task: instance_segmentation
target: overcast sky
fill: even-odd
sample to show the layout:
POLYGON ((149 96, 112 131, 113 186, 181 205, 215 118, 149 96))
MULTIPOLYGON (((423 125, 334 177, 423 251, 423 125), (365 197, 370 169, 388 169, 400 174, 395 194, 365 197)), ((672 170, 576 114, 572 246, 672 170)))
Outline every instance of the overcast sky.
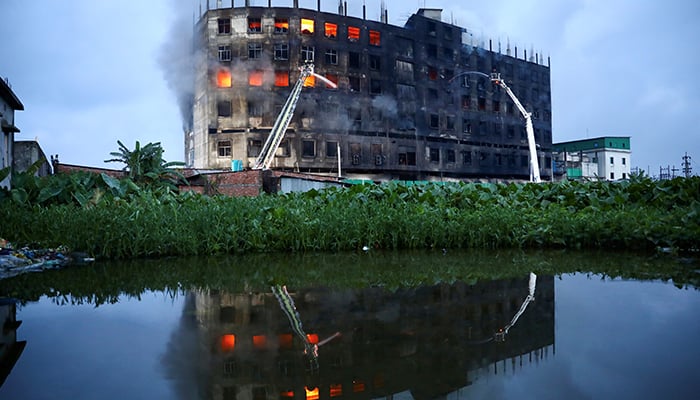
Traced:
MULTIPOLYGON (((582 139, 606 135, 631 137, 631 165, 658 175, 660 166, 680 166, 685 152, 692 157, 693 173, 700 173, 700 0, 500 0, 478 1, 450 0, 386 0, 390 24, 401 25, 420 7, 443 9, 443 20, 468 29, 477 41, 492 39, 496 50, 499 40, 504 52, 507 43, 551 58, 553 142, 582 139)), ((118 149, 117 139, 132 149, 135 143, 162 142, 166 161, 184 161, 184 139, 178 107, 158 59, 168 58, 180 43, 172 33, 176 20, 189 29, 200 0, 0 0, 0 76, 7 78, 26 109, 16 114, 17 140, 38 140, 47 155, 57 154, 64 163, 121 169, 122 165, 102 162, 118 149)), ((380 14, 380 0, 367 0, 367 18, 377 20, 380 14)), ((348 0, 348 14, 362 17, 362 0, 348 0)), ((337 0, 323 0, 322 11, 337 11, 337 0)), ((316 0, 300 0, 300 7, 316 9, 316 0)), ((274 0, 272 5, 291 6, 293 0, 274 0)), ((251 0, 252 5, 267 6, 267 0, 251 0)))

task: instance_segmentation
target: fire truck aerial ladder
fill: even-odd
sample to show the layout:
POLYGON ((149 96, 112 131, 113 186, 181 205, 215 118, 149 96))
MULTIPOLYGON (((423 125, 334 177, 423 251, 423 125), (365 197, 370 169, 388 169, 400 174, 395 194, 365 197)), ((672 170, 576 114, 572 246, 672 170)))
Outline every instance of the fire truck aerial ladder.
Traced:
POLYGON ((531 113, 528 112, 519 101, 512 91, 501 78, 499 73, 492 73, 490 76, 491 81, 505 90, 525 119, 526 121, 526 130, 530 156, 530 182, 541 183, 540 173, 533 127, 531 119, 531 113))
POLYGON ((263 146, 260 153, 253 166, 252 169, 269 169, 270 165, 292 119, 296 106, 306 79, 312 75, 322 80, 328 85, 332 87, 337 87, 336 84, 322 76, 315 73, 313 64, 306 62, 300 69, 300 75, 275 122, 272 129, 263 146))

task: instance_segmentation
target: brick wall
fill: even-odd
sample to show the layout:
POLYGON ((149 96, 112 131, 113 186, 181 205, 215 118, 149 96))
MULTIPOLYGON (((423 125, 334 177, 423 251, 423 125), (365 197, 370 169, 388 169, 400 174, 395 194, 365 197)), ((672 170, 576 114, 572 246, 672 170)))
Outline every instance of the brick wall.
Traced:
POLYGON ((80 171, 93 173, 98 174, 104 173, 109 176, 116 178, 121 178, 127 175, 126 171, 108 169, 91 167, 74 165, 64 164, 53 162, 54 174, 63 173, 69 173, 76 172, 80 171))
POLYGON ((194 191, 199 193, 212 195, 218 194, 236 197, 246 196, 249 197, 254 197, 263 193, 263 176, 266 172, 259 170, 247 170, 236 172, 221 172, 195 175, 187 179, 192 183, 188 186, 182 185, 178 188, 182 191, 194 191))

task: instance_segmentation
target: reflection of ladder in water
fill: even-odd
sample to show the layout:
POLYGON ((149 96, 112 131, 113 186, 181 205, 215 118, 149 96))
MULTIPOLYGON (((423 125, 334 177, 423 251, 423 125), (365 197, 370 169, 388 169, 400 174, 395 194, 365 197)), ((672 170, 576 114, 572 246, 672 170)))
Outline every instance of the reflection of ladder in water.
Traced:
POLYGON ((511 321, 511 322, 498 332, 495 333, 494 337, 496 341, 505 341, 505 337, 508 333, 510 328, 514 326, 517 321, 527 308, 528 304, 535 300, 534 296, 535 292, 536 284, 536 276, 534 273, 530 273, 529 284, 529 293, 528 295, 522 304, 518 312, 514 316, 511 321))
POLYGON ((301 67, 301 72, 298 80, 294 86, 277 119, 252 169, 268 169, 290 123, 306 78, 313 74, 314 68, 313 64, 306 64, 301 67))

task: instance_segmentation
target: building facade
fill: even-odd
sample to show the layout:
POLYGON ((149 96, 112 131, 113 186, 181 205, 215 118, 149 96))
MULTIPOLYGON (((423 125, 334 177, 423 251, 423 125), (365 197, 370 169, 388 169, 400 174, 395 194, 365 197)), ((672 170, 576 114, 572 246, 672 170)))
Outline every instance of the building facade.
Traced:
POLYGON ((498 71, 532 116, 542 178, 551 177, 551 116, 550 71, 539 55, 508 49, 493 51, 492 44, 475 46, 466 29, 441 21, 441 9, 420 9, 401 27, 389 24, 385 9, 380 22, 349 16, 340 6, 337 14, 314 10, 298 8, 296 0, 293 7, 231 7, 206 10, 195 26, 195 72, 192 120, 185 132, 186 165, 196 168, 229 169, 234 163, 248 169, 254 163, 300 73, 299 67, 306 62, 314 63, 316 75, 306 79, 294 115, 272 163, 273 169, 381 180, 427 180, 485 178, 529 179, 529 154, 524 120, 505 91, 493 84, 485 74, 498 71))
POLYGON ((37 176, 46 176, 52 174, 52 166, 37 140, 25 140, 23 141, 15 141, 13 145, 13 169, 18 172, 25 172, 33 165, 43 159, 34 174, 37 176))
MULTIPOLYGON (((8 80, 0 78, 0 126, 2 135, 0 138, 0 170, 7 168, 11 168, 13 164, 13 158, 14 134, 20 131, 15 125, 15 120, 14 113, 18 110, 24 110, 24 106, 12 90, 8 80)), ((0 187, 10 187, 10 176, 0 181, 0 187)))
POLYGON ((555 175, 567 179, 577 179, 616 180, 629 178, 631 167, 631 159, 630 136, 605 136, 595 138, 557 143, 553 144, 553 152, 555 175))

